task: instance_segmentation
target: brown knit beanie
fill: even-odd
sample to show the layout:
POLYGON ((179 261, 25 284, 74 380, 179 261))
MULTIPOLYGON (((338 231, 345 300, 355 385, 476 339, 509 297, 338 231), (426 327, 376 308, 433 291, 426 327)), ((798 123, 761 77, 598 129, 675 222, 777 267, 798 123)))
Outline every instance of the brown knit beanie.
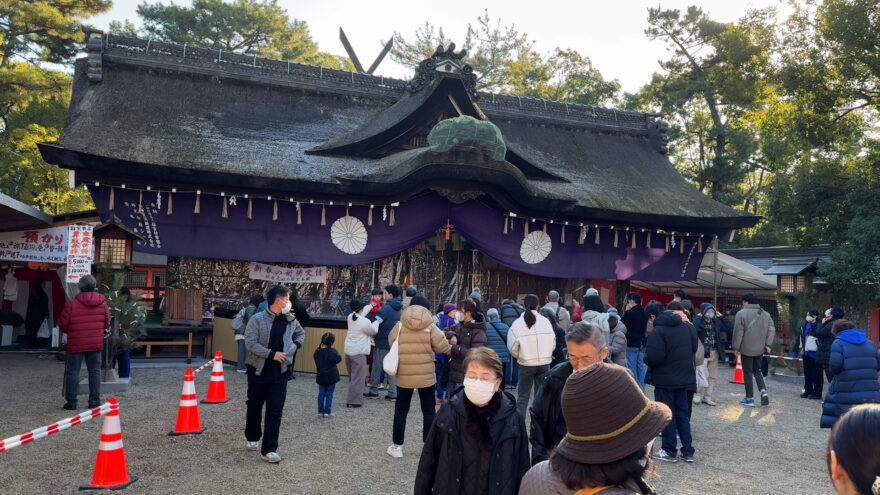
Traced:
POLYGON ((572 461, 588 464, 603 464, 619 460, 641 449, 671 422, 672 414, 666 405, 650 401, 626 369, 615 364, 599 363, 572 374, 567 380, 561 396, 562 413, 569 431, 557 447, 557 453, 572 461))

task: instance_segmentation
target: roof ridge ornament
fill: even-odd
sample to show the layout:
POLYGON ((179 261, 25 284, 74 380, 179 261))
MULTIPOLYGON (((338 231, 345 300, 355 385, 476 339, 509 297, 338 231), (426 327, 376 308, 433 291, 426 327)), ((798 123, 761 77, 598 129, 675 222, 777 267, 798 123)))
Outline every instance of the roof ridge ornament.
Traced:
POLYGON ((416 93, 435 80, 444 77, 452 77, 460 79, 466 91, 474 102, 479 98, 476 89, 476 77, 471 66, 465 60, 468 51, 464 49, 455 52, 455 43, 450 42, 446 47, 439 45, 430 58, 423 60, 416 68, 415 75, 405 88, 411 93, 416 93))
POLYGON ((102 81, 102 59, 104 44, 104 32, 84 25, 83 30, 87 39, 86 45, 87 51, 87 77, 90 83, 98 83, 102 81))

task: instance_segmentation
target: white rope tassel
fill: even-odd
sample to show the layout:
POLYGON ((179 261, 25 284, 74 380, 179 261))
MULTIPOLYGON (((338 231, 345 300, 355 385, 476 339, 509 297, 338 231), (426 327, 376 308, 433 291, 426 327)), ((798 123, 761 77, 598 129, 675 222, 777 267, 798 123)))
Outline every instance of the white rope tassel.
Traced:
POLYGON ((252 219, 252 199, 248 199, 248 208, 247 213, 248 219, 252 219))
POLYGON ((109 206, 109 210, 112 211, 114 210, 114 188, 110 187, 109 206))
POLYGON ((301 214, 301 209, 300 202, 296 202, 297 218, 297 225, 301 225, 302 221, 301 214))
POLYGON ((527 219, 525 219, 524 233, 524 237, 527 237, 529 233, 529 220, 527 219))
POLYGON ((322 205, 321 221, 320 224, 321 226, 325 226, 326 224, 326 205, 322 205))
POLYGON ((197 195, 194 210, 194 214, 200 214, 200 194, 197 193, 197 195))
POLYGON ((665 250, 667 253, 670 252, 670 236, 668 235, 666 235, 666 243, 665 250))
POLYGON ((547 224, 548 223, 544 222, 543 229, 543 233, 546 237, 547 231, 547 224))
POLYGON ((506 235, 508 234, 508 222, 509 218, 506 214, 504 217, 504 225, 503 234, 506 235))
POLYGON ((561 226, 561 244, 565 244, 565 225, 561 226))
POLYGON ((222 197, 222 212, 221 217, 224 218, 228 218, 228 212, 227 201, 225 197, 222 197))
POLYGON ((170 191, 168 194, 168 199, 167 210, 166 214, 168 215, 172 215, 173 211, 172 203, 172 199, 173 195, 170 191))
POLYGON ((598 245, 600 244, 600 229, 597 225, 596 227, 595 238, 595 244, 598 245))
POLYGON ((143 195, 143 191, 140 191, 139 194, 138 209, 138 213, 143 213, 142 202, 143 195))
POLYGON ((394 227, 396 223, 395 216, 395 208, 392 206, 390 210, 389 225, 389 226, 394 227))
POLYGON ((580 231, 578 238, 578 243, 579 245, 583 245, 586 237, 586 228, 583 226, 581 226, 580 231))
POLYGON ((698 238, 698 252, 701 253, 703 252, 702 237, 702 236, 698 238))
POLYGON ((652 236, 651 232, 648 232, 647 234, 646 247, 650 249, 651 247, 651 240, 652 236))
POLYGON ((679 242, 680 248, 680 254, 683 254, 684 252, 684 237, 681 237, 679 242))
POLYGON ((631 248, 634 249, 637 247, 637 238, 635 230, 632 234, 632 241, 631 248))
POLYGON ((613 245, 616 249, 618 247, 619 233, 619 231, 615 229, 614 234, 614 240, 613 245))
POLYGON ((277 221, 278 219, 278 204, 277 200, 273 202, 273 221, 277 221))
POLYGON ((368 226, 372 226, 373 224, 373 210, 374 206, 372 205, 370 205, 368 213, 368 223, 367 221, 368 226))

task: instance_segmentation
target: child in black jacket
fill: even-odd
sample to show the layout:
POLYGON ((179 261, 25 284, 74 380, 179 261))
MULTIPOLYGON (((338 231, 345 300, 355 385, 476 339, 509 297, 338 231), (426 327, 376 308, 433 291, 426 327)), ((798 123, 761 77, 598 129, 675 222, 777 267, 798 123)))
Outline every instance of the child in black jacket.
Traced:
POLYGON ((335 341, 335 337, 332 333, 328 332, 321 337, 321 345, 314 353, 314 359, 317 371, 316 378, 316 382, 319 386, 318 407, 318 413, 321 418, 330 418, 335 416, 331 411, 335 384, 340 381, 340 377, 337 365, 341 361, 341 357, 337 350, 332 347, 335 341))

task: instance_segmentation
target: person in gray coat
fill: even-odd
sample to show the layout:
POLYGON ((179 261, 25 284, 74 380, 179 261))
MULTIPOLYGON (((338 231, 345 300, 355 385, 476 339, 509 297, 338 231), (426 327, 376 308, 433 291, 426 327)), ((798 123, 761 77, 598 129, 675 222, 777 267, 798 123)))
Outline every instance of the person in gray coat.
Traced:
POLYGON ((733 348, 740 353, 743 367, 746 397, 739 403, 748 407, 754 407, 752 375, 760 391, 762 405, 769 405, 769 399, 761 371, 761 360, 764 353, 769 353, 771 345, 775 337, 775 327, 771 316, 761 308, 755 295, 750 293, 743 296, 743 308, 736 314, 734 326, 733 348))
POLYGON ((249 321, 245 331, 246 361, 248 382, 245 436, 248 450, 257 450, 259 439, 263 439, 261 451, 263 460, 272 463, 280 462, 281 458, 277 453, 280 425, 287 392, 287 383, 291 378, 295 353, 304 344, 305 332, 291 311, 296 295, 283 286, 275 286, 266 293, 267 308, 255 314, 249 321), (265 421, 260 420, 265 403, 265 421), (260 428, 263 422, 264 431, 260 428))
POLYGON ((608 311, 609 316, 608 320, 611 339, 608 346, 609 351, 607 361, 627 368, 627 341, 626 337, 627 329, 620 318, 615 308, 610 308, 608 311))

